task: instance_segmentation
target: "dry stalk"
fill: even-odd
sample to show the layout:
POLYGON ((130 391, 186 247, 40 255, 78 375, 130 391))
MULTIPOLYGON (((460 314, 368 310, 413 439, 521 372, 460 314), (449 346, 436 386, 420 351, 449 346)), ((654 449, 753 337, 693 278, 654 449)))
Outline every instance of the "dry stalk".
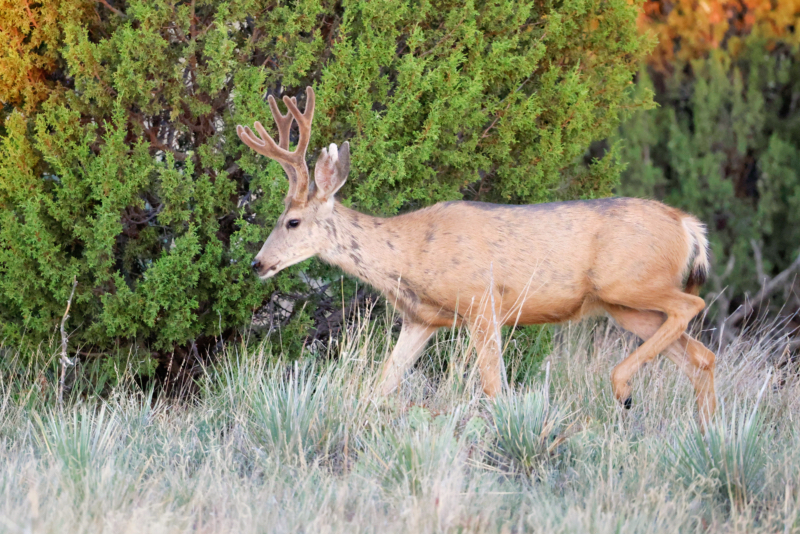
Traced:
POLYGON ((68 343, 68 335, 66 334, 65 325, 69 315, 71 304, 77 284, 77 280, 74 276, 71 293, 67 303, 66 309, 61 321, 60 327, 61 339, 61 357, 60 361, 61 365, 61 373, 59 382, 58 397, 58 402, 60 406, 63 401, 63 394, 66 370, 67 365, 73 365, 73 361, 70 360, 67 355, 68 343))

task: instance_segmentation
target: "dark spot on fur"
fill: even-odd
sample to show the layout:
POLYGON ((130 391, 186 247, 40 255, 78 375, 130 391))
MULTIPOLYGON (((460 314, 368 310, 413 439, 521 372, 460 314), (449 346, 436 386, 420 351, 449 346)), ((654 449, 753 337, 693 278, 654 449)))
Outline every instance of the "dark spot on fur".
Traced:
POLYGON ((353 250, 359 250, 360 248, 360 246, 354 237, 353 239, 352 237, 350 245, 353 250))
POLYGON ((386 243, 389 248, 394 251, 395 249, 394 244, 393 246, 392 242, 387 240, 386 243))
POLYGON ((435 238, 434 227, 432 227, 427 230, 425 237, 426 242, 432 242, 435 238))
POLYGON ((405 289, 401 291, 405 299, 411 302, 415 305, 419 303, 419 297, 413 292, 409 290, 405 289))

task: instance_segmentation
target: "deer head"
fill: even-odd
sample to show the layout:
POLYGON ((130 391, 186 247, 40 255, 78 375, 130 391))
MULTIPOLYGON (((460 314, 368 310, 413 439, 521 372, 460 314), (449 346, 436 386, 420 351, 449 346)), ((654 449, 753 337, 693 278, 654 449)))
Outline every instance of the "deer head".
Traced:
POLYGON ((257 152, 279 162, 286 173, 290 184, 285 201, 285 210, 278 219, 275 227, 252 263, 255 272, 263 279, 273 276, 283 269, 320 253, 330 241, 325 231, 325 222, 334 212, 334 195, 346 181, 350 166, 349 145, 346 141, 340 150, 334 143, 322 151, 315 166, 314 184, 309 184, 309 171, 305 160, 314 113, 315 95, 312 87, 307 87, 305 113, 299 111, 296 98, 282 97, 289 111, 286 115, 281 114, 274 98, 270 95, 268 99, 271 111, 278 128, 279 140, 277 145, 258 121, 253 124, 260 137, 256 135, 247 127, 237 126, 237 134, 244 143, 257 152), (295 151, 289 151, 289 135, 293 121, 297 122, 299 130, 299 139, 295 151))

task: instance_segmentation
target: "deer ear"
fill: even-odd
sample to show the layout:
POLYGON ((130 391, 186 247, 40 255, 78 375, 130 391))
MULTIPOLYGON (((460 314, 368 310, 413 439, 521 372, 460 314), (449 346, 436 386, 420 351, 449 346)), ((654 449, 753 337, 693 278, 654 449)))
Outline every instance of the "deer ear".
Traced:
POLYGON ((350 163, 349 143, 345 142, 339 150, 335 144, 331 144, 326 150, 324 147, 315 165, 315 181, 317 188, 317 193, 321 198, 326 199, 331 198, 344 184, 349 173, 350 163))

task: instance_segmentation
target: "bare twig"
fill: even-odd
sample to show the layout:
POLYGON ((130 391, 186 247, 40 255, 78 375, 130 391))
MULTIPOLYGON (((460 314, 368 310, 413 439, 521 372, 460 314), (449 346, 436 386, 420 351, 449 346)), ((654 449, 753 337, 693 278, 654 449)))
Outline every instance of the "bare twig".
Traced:
POLYGON ((105 6, 105 7, 113 12, 122 18, 127 18, 127 15, 118 9, 109 4, 107 0, 93 0, 97 3, 99 3, 105 6))
POLYGON ((69 317, 69 313, 72 301, 77 284, 77 278, 74 276, 71 293, 67 303, 66 309, 61 321, 60 327, 61 339, 61 357, 60 361, 61 365, 61 373, 58 392, 58 402, 60 406, 63 401, 63 393, 65 381, 66 369, 67 365, 73 365, 73 361, 70 360, 67 355, 68 341, 68 337, 66 333, 65 326, 66 322, 69 317))
POLYGON ((714 286, 713 298, 718 302, 720 312, 717 317, 717 330, 721 337, 726 333, 725 326, 726 315, 729 309, 730 301, 726 293, 726 289, 723 285, 724 281, 729 277, 735 265, 735 255, 731 254, 729 258, 724 272, 718 276, 712 270, 708 275, 714 286))
POLYGON ((751 238, 750 243, 753 249, 756 271, 758 279, 760 285, 766 283, 768 278, 765 274, 763 266, 763 259, 761 249, 756 240, 751 238))
POLYGON ((735 265, 735 255, 731 254, 727 263, 725 270, 721 276, 721 280, 724 280, 728 278, 732 272, 735 265))
POLYGON ((783 271, 764 284, 761 290, 751 299, 749 299, 733 313, 726 318, 725 322, 732 325, 743 319, 751 313, 755 307, 765 301, 772 293, 786 284, 794 274, 796 270, 800 269, 800 254, 793 263, 783 271))
POLYGON ((160 214, 163 211, 164 205, 162 202, 155 210, 151 210, 148 215, 141 218, 128 218, 127 222, 131 224, 143 224, 147 223, 152 220, 160 214))

